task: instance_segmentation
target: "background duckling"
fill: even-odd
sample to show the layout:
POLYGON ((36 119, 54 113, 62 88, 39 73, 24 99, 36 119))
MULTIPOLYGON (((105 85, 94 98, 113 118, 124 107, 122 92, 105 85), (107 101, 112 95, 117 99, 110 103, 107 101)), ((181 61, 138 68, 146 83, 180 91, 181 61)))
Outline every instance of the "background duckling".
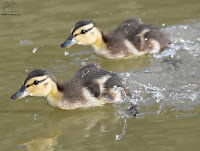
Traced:
POLYGON ((92 45, 96 54, 102 57, 113 59, 117 59, 126 58, 134 56, 139 56, 148 53, 157 53, 161 51, 165 48, 169 46, 169 42, 167 38, 161 32, 156 26, 149 24, 143 23, 140 19, 134 18, 130 18, 121 24, 112 32, 108 34, 104 34, 96 25, 95 23, 90 20, 82 20, 76 23, 74 27, 72 28, 71 33, 67 40, 61 45, 62 48, 69 47, 75 44, 84 45, 92 45))
POLYGON ((42 96, 46 97, 48 104, 53 107, 56 108, 67 110, 67 109, 86 108, 93 106, 99 106, 108 103, 115 103, 120 101, 123 96, 122 92, 116 87, 122 87, 127 96, 131 97, 129 90, 125 86, 121 78, 115 74, 111 72, 101 69, 99 65, 93 64, 88 64, 79 70, 71 80, 62 83, 58 83, 51 74, 48 70, 37 69, 29 73, 24 82, 23 86, 10 98, 14 100, 22 98, 28 96, 42 96))

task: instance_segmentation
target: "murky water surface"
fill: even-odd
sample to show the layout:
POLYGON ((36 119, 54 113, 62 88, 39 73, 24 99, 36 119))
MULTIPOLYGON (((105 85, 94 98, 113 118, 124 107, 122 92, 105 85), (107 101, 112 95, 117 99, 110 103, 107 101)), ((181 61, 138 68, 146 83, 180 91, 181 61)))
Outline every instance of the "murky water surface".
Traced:
MULTIPOLYGON (((170 0, 166 1, 154 0, 108 0, 95 1, 83 0, 41 1, 37 0, 33 1, 15 0, 14 2, 18 4, 18 9, 16 13, 21 15, 6 16, 0 15, 0 62, 1 66, 0 75, 1 106, 0 107, 0 150, 4 151, 9 150, 22 151, 26 150, 31 151, 43 151, 54 150, 58 151, 71 150, 100 150, 171 151, 186 151, 190 150, 195 151, 199 150, 200 144, 200 25, 200 0, 170 0), (83 110, 63 111, 55 110, 49 107, 43 98, 33 98, 29 97, 18 101, 11 101, 10 96, 19 88, 27 74, 29 72, 37 68, 44 68, 49 70, 54 73, 58 80, 65 79, 70 79, 74 74, 86 62, 98 62, 103 68, 117 72, 121 77, 125 79, 132 93, 138 102, 140 109, 140 113, 137 118, 128 118, 123 115, 118 107, 113 105, 107 105, 83 110), (160 54, 143 56, 136 59, 122 60, 111 60, 103 59, 94 55, 90 47, 84 46, 75 46, 69 49, 61 49, 60 45, 67 37, 74 23, 82 19, 90 19, 96 22, 102 30, 106 32, 110 31, 123 21, 133 16, 141 17, 143 21, 154 24, 161 28, 171 40, 172 47, 160 54)), ((10 1, 2 0, 0 4, 0 13, 4 14, 3 4, 10 1)))

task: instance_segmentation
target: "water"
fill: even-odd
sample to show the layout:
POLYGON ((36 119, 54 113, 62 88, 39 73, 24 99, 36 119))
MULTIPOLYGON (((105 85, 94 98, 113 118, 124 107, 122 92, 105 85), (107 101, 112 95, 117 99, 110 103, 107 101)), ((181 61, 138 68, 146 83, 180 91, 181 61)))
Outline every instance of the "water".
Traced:
MULTIPOLYGON (((73 1, 39 1, 29 2, 22 0, 13 1, 18 4, 18 9, 16 13, 20 13, 20 15, 6 16, 0 15, 0 57, 1 69, 0 73, 1 77, 0 81, 1 85, 0 128, 0 150, 4 151, 8 150, 25 151, 23 150, 35 151, 58 150, 131 150, 142 151, 146 150, 161 151, 178 151, 199 150, 200 139, 199 130, 200 120, 199 116, 200 108, 200 71, 199 67, 200 61, 200 19, 199 11, 200 1, 196 0, 189 1, 183 0, 170 0, 166 1, 150 0, 145 0, 141 1, 135 0, 126 0, 122 2, 118 0, 100 1, 79 0, 73 1), (48 106, 43 98, 30 97, 17 101, 11 101, 10 97, 19 88, 27 74, 29 72, 37 68, 44 68, 49 70, 56 76, 58 80, 66 79, 70 79, 78 69, 88 62, 98 62, 103 68, 117 72, 126 82, 129 87, 139 106, 140 113, 136 118, 130 117, 126 117, 121 111, 121 106, 113 105, 108 105, 87 109, 81 109, 70 111, 65 111, 55 110, 48 106), (141 17, 143 21, 155 24, 163 30, 171 41, 172 47, 160 54, 143 56, 136 59, 122 60, 109 60, 98 57, 94 55, 89 46, 74 46, 69 49, 61 49, 60 46, 66 39, 71 29, 75 23, 81 19, 90 19, 96 22, 101 29, 106 32, 110 31, 115 28, 118 24, 133 16, 141 17)), ((1 7, 6 2, 5 0, 0 3, 1 7)), ((1 14, 5 12, 0 9, 1 14)))

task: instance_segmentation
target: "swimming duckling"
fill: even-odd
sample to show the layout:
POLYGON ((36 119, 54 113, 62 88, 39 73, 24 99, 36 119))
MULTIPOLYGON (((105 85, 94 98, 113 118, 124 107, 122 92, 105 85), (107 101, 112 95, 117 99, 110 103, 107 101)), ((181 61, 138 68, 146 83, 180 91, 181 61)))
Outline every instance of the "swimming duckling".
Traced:
POLYGON ((112 32, 108 34, 104 34, 96 25, 95 23, 90 20, 82 20, 76 23, 74 27, 72 28, 71 33, 67 40, 61 45, 62 48, 69 47, 75 44, 84 45, 92 45, 96 54, 102 57, 110 59, 118 59, 127 58, 135 56, 140 56, 147 53, 157 53, 161 51, 165 48, 169 46, 169 42, 167 38, 163 35, 159 29, 153 25, 143 23, 140 19, 134 18, 130 18, 121 24, 112 32))
POLYGON ((123 95, 121 90, 117 89, 117 87, 123 88, 123 89, 127 96, 131 96, 130 92, 125 86, 122 79, 114 73, 101 69, 99 65, 95 64, 88 64, 79 70, 71 80, 59 84, 48 70, 37 69, 29 73, 24 82, 23 86, 10 98, 14 100, 16 99, 20 99, 27 96, 42 96, 46 97, 48 104, 53 107, 65 110, 80 108, 87 108, 93 106, 99 106, 108 103, 114 103, 118 102, 122 99, 123 95))

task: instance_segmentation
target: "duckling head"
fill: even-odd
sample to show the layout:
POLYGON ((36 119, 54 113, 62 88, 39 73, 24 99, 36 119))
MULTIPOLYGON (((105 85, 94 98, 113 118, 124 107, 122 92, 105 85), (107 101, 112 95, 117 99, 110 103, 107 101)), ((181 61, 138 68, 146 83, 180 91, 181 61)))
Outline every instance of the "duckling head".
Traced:
POLYGON ((68 38, 61 46, 61 48, 70 47, 75 44, 84 45, 92 45, 96 42, 97 42, 99 38, 102 38, 102 35, 99 29, 97 28, 95 23, 90 20, 82 20, 78 22, 77 22, 73 28, 72 27, 71 33, 68 38))
POLYGON ((52 86, 56 84, 53 78, 49 72, 45 70, 39 69, 37 69, 29 73, 24 82, 24 83, 20 89, 13 95, 12 95, 11 99, 16 100, 16 99, 20 99, 27 96, 42 96, 46 97, 50 92, 52 90, 52 86))

